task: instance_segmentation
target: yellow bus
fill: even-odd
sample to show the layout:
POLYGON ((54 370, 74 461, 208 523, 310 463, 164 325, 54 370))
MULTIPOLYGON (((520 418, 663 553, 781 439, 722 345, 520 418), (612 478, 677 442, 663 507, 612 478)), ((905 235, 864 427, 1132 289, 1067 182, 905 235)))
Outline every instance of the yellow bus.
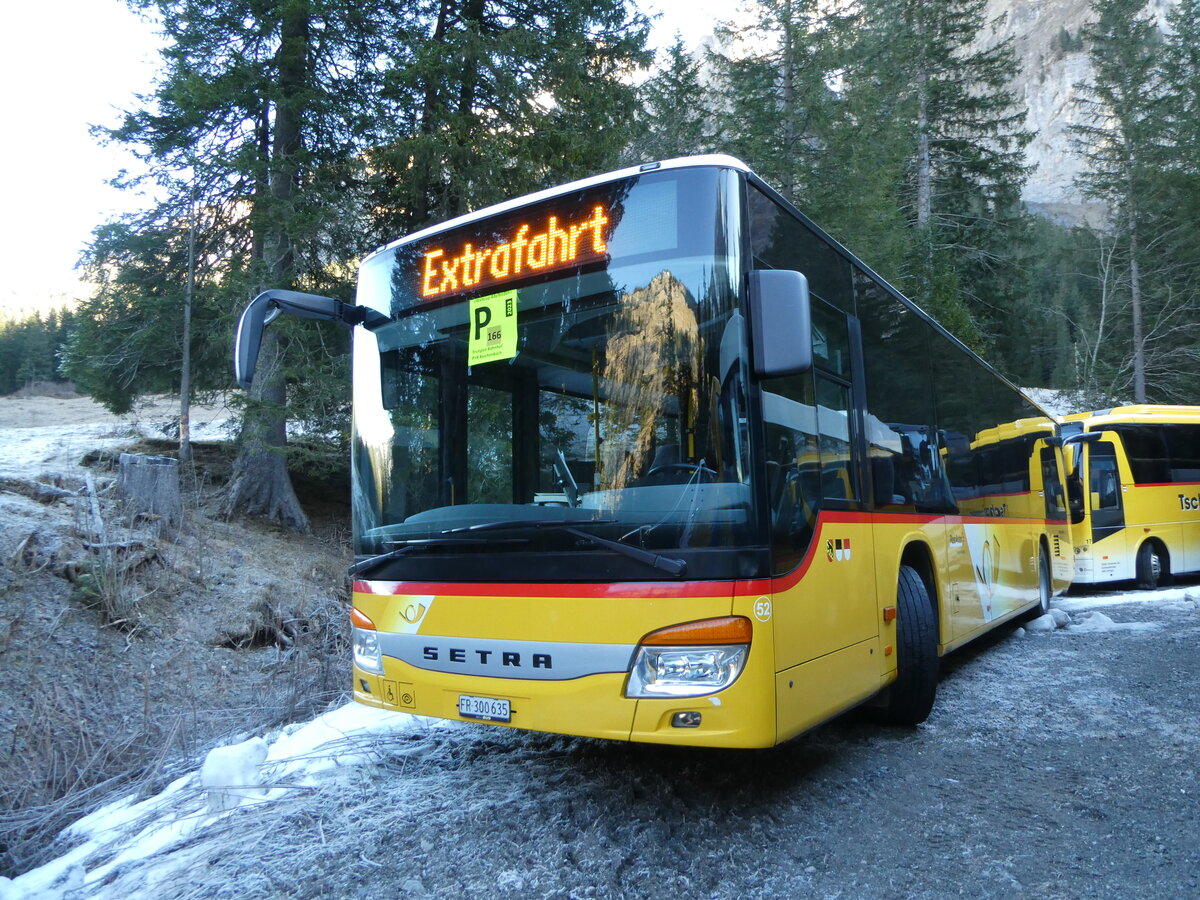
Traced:
POLYGON ((353 687, 358 703, 429 716, 624 741, 749 748, 775 745, 857 705, 868 704, 887 723, 924 721, 934 702, 939 657, 1013 617, 1044 612, 1067 578, 1047 490, 1061 497, 1061 454, 1044 441, 1056 427, 1050 417, 733 157, 703 156, 643 165, 526 196, 419 232, 372 253, 361 265, 356 306, 285 290, 264 292, 243 313, 237 341, 237 378, 249 386, 263 327, 279 310, 355 324, 353 356, 353 687))
POLYGON ((1151 589, 1173 574, 1200 572, 1200 406, 1138 405, 1064 416, 1061 432, 1068 458, 1070 503, 1075 552, 1074 581, 1082 585, 1134 579, 1141 588, 1151 589))

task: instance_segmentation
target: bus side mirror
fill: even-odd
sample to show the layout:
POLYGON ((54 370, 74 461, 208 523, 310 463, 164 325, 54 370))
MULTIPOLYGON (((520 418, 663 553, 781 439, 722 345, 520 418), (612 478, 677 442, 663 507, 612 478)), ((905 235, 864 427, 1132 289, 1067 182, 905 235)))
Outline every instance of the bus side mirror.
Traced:
POLYGON ((238 384, 247 391, 251 386, 265 328, 283 312, 306 318, 340 321, 349 326, 363 324, 370 329, 389 322, 388 316, 365 307, 348 305, 332 298, 286 290, 269 290, 259 294, 248 305, 240 318, 235 343, 234 366, 238 384))
POLYGON ((761 377, 775 377, 801 373, 811 369, 813 362, 811 327, 811 312, 807 280, 803 273, 787 270, 762 270, 750 272, 749 297, 752 332, 754 373, 761 377))

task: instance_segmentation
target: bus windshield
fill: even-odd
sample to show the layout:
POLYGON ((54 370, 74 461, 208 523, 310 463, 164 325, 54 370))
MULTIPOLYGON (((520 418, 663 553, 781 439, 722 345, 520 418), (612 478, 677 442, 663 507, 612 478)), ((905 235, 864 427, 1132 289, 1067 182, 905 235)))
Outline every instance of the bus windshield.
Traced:
POLYGON ((356 336, 354 356, 355 408, 354 434, 355 550, 359 555, 389 553, 394 561, 371 577, 494 580, 505 571, 524 580, 606 580, 740 576, 735 549, 755 543, 746 410, 746 327, 737 306, 736 178, 719 168, 695 168, 651 173, 606 183, 416 236, 368 258, 360 275, 358 303, 388 315, 391 323, 356 336), (646 562, 660 555, 672 562, 663 568, 646 562))

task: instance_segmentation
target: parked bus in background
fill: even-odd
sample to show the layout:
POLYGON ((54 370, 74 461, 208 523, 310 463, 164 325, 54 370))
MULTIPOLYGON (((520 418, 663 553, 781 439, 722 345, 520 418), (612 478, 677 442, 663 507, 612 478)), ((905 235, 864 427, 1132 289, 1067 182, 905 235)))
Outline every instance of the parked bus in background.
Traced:
POLYGON ((356 306, 288 291, 267 291, 249 305, 238 328, 238 381, 249 385, 264 325, 280 310, 354 324, 353 587, 354 698, 361 703, 431 716, 610 739, 728 747, 770 747, 859 704, 870 704, 886 722, 920 723, 934 703, 938 657, 1014 617, 1046 610, 1052 593, 1066 586, 1061 522, 1045 492, 1061 492, 1053 420, 984 362, 824 233, 735 158, 706 156, 649 164, 543 191, 421 231, 373 253, 361 265, 356 306))
POLYGON ((1065 416, 1060 429, 1068 459, 1071 516, 1075 549, 1075 583, 1092 584, 1134 579, 1141 588, 1153 588, 1173 574, 1200 572, 1200 407, 1139 405, 1065 416))

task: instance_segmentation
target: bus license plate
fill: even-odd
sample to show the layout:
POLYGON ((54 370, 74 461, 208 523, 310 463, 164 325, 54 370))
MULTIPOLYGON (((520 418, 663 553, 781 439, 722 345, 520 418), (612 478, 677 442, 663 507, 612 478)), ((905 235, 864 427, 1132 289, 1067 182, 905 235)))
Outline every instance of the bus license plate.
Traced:
POLYGON ((511 722, 510 704, 508 700, 464 695, 459 696, 459 713, 461 717, 490 721, 511 722))

